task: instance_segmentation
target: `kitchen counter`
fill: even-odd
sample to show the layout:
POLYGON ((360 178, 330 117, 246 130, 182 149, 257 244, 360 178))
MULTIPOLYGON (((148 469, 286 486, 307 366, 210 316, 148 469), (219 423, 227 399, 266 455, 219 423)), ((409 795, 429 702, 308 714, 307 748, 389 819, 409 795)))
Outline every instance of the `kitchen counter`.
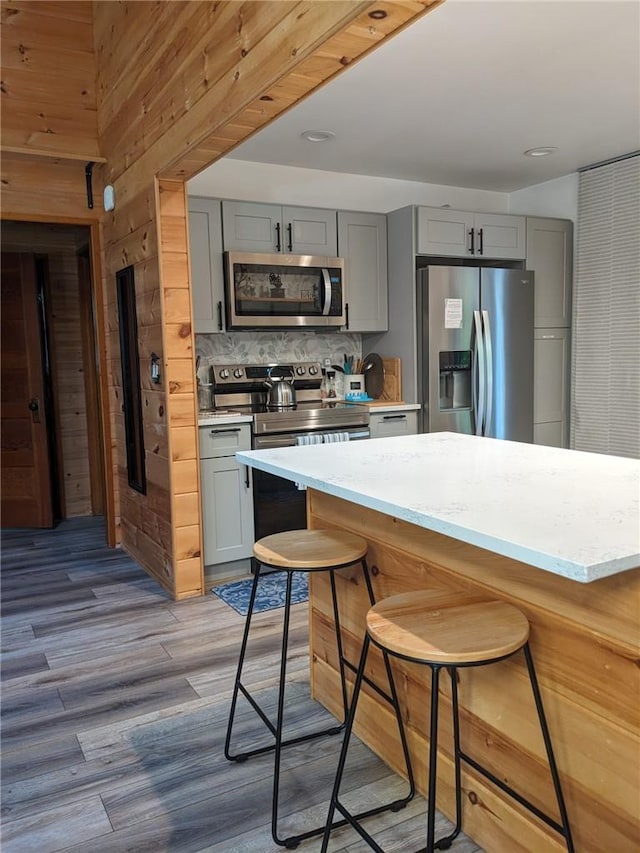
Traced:
POLYGON ((405 411, 417 411, 421 408, 420 404, 414 403, 394 402, 378 401, 375 401, 364 404, 369 406, 370 411, 378 413, 407 412, 405 411))
POLYGON ((248 423, 253 422, 253 416, 249 414, 245 414, 230 412, 227 414, 212 414, 207 413, 198 416, 198 427, 248 423))
MULTIPOLYGON (((639 463, 633 460, 443 433, 236 454, 243 463, 307 484, 308 527, 347 530, 366 538, 375 599, 426 588, 461 590, 513 603, 527 616, 531 626, 530 640, 577 851, 635 850, 640 834, 638 795, 640 784, 640 568, 638 522, 639 463)), ((523 656, 518 653, 507 661, 458 671, 462 742, 465 750, 550 815, 557 811, 523 656)), ((567 850, 559 836, 470 767, 462 765, 463 829, 477 844, 494 853, 567 850)), ((341 712, 340 678, 335 657, 335 630, 328 573, 310 573, 310 674, 312 695, 338 718, 341 712)), ((424 794, 429 749, 426 712, 431 699, 427 668, 393 658, 392 663, 419 790, 424 794)), ((354 732, 391 767, 402 772, 401 752, 390 707, 372 690, 362 692, 354 732)), ((358 661, 369 601, 359 567, 336 572, 343 646, 349 660, 358 661)), ((439 702, 442 725, 438 746, 438 808, 451 818, 455 811, 449 684, 443 677, 439 702)), ((385 687, 383 661, 373 648, 370 673, 385 687)))
POLYGON ((286 448, 237 454, 243 463, 477 546, 583 583, 593 581, 640 565, 640 461, 451 433, 437 433, 304 448, 286 448))

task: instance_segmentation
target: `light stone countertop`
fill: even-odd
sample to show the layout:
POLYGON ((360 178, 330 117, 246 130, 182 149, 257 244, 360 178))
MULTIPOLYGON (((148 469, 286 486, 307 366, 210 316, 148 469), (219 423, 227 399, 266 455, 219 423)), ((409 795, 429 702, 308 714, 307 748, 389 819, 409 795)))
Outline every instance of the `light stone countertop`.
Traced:
POLYGON ((433 433, 362 441, 240 452, 235 455, 242 463, 520 561, 577 581, 588 582, 640 566, 640 461, 617 457, 451 433, 433 433))
POLYGON ((386 404, 381 404, 369 405, 370 414, 397 412, 416 411, 421 408, 420 404, 414 403, 390 403, 386 404))
POLYGON ((230 414, 226 415, 218 414, 205 414, 198 416, 198 426, 202 427, 222 425, 251 423, 253 420, 253 416, 249 414, 230 414))

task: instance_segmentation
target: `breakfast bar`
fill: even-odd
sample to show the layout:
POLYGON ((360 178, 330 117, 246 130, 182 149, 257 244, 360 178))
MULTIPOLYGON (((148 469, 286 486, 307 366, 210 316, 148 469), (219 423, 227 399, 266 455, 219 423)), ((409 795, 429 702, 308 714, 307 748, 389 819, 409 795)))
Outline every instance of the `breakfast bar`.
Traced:
MULTIPOLYGON (((531 622, 530 638, 576 846, 578 851, 633 850, 639 843, 640 737, 640 463, 635 460, 448 433, 237 453, 239 462, 294 481, 307 488, 308 527, 344 529, 365 537, 376 599, 424 588, 477 592, 515 604, 531 622)), ((547 764, 523 661, 517 656, 480 670, 466 670, 460 675, 461 737, 467 751, 546 813, 557 814, 547 764)), ((488 851, 559 851, 565 847, 554 831, 467 766, 463 771, 463 830, 488 851)), ((340 695, 329 584, 323 577, 312 577, 310 587, 310 641, 311 681, 313 697, 339 716, 340 695)), ((395 660, 394 670, 419 790, 425 791, 429 686, 418 667, 395 660)), ((354 731, 398 773, 403 765, 391 712, 369 688, 361 695, 354 731)), ((358 572, 345 569, 339 579, 340 615, 346 654, 357 663, 369 603, 358 572)), ((451 730, 447 728, 450 687, 441 681, 442 734, 439 742, 438 807, 450 817, 454 811, 451 730)), ((371 655, 370 675, 381 684, 385 680, 382 658, 371 655)))

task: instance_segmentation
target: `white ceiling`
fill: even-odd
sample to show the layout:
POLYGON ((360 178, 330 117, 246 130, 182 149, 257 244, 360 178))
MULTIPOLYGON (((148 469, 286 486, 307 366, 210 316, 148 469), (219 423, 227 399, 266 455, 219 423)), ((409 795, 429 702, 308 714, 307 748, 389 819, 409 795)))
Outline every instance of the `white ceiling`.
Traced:
POLYGON ((640 149, 640 0, 448 0, 227 155, 236 159, 471 188, 509 192, 574 172, 581 167, 640 149), (301 140, 302 130, 334 131, 334 139, 318 145, 301 140), (559 149, 552 157, 524 158, 524 149, 552 145, 559 149))

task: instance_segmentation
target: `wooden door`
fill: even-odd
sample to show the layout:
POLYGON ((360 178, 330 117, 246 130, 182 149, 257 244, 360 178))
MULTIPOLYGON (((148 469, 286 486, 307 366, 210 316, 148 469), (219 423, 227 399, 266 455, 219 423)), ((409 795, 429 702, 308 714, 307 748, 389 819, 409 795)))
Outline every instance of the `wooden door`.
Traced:
POLYGON ((53 521, 47 428, 44 406, 41 331, 37 293, 35 258, 30 254, 3 252, 1 257, 0 394, 1 406, 0 473, 1 527, 52 527, 53 521))

